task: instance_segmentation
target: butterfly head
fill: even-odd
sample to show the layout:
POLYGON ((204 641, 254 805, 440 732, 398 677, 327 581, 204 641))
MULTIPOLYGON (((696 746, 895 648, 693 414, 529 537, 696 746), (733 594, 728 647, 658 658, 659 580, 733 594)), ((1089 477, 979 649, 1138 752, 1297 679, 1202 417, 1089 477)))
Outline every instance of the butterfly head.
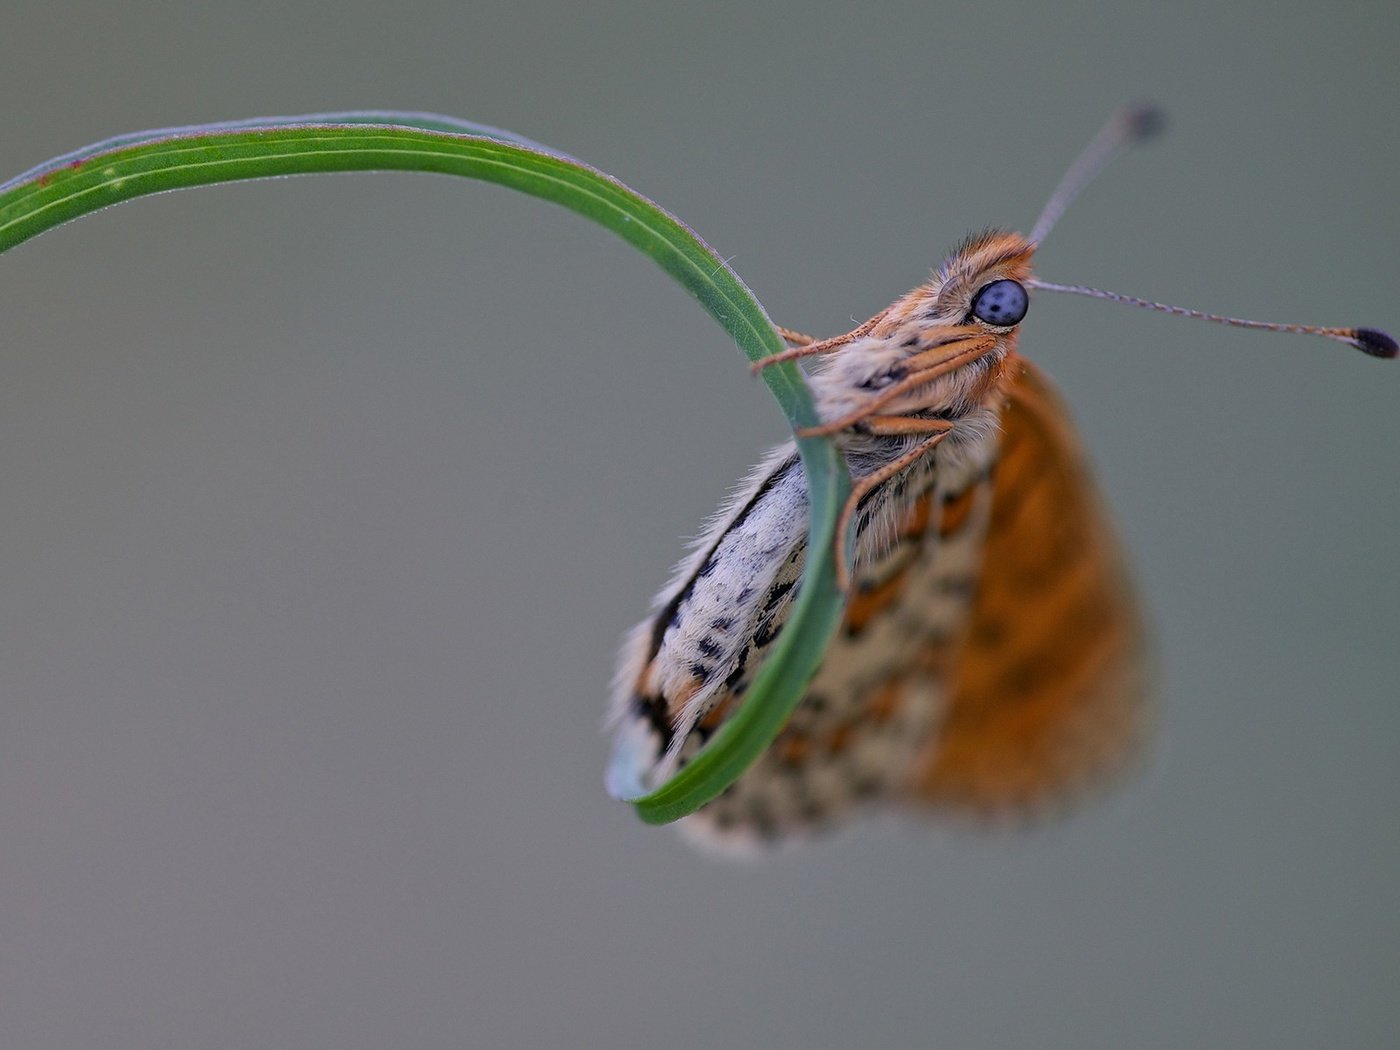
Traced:
POLYGON ((1015 349, 1019 326, 1030 304, 1025 284, 1031 279, 1034 245, 1017 233, 991 231, 969 238, 938 267, 927 282, 903 296, 878 317, 866 335, 828 357, 811 380, 821 414, 826 421, 849 419, 865 406, 872 418, 923 416, 955 418, 984 403, 995 388, 1004 362, 1015 349))

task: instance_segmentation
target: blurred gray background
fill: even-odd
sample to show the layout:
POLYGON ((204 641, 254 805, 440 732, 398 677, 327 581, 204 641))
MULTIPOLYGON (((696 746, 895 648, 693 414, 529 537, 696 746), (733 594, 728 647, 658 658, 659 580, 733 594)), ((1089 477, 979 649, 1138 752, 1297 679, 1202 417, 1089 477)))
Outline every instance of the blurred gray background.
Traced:
MULTIPOLYGON (((284 180, 149 198, 79 221, 0 259, 0 1045, 7 1047, 1238 1047, 1395 1046, 1400 1018, 1400 645, 1400 369, 1323 342, 1236 332, 1064 297, 1039 297, 1021 342, 1067 392, 1124 535, 1156 631, 1163 695, 1160 738, 1136 782, 1068 820, 1021 834, 882 820, 756 866, 717 863, 604 797, 602 716, 615 645, 723 493, 785 426, 714 323, 642 256, 579 217, 496 187, 402 173, 284 180)), ((915 284, 965 232, 995 223, 1027 229, 1066 164, 1117 103, 1153 97, 1170 109, 1169 134, 1121 163, 1069 213, 1040 256, 1040 275, 1268 319, 1400 327, 1399 6, 1374 3, 989 4, 301 3, 67 5, 20 0, 8 7, 0 58, 0 177, 115 132, 187 122, 354 107, 429 108, 511 128, 595 163, 684 217, 735 265, 780 323, 823 335, 845 330, 915 284)))

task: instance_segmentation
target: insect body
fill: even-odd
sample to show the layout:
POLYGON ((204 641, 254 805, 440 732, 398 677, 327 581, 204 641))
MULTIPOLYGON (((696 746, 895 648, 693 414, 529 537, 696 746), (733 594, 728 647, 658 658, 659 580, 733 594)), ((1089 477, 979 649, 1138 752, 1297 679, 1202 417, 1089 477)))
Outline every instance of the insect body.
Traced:
MULTIPOLYGON (((687 830, 744 843, 826 826, 863 801, 900 794, 994 811, 1030 805, 1108 767, 1123 755, 1141 720, 1134 616, 1075 451, 1043 380, 1014 351, 1022 308, 979 317, 973 302, 988 287, 1015 297, 1029 273, 1033 246, 1016 234, 996 233, 973 239, 959 249, 930 281, 894 304, 810 378, 822 419, 837 423, 878 397, 881 411, 841 432, 839 440, 858 486, 876 477, 855 511, 854 587, 844 623, 804 701, 772 749, 725 794, 682 824, 687 830), (978 586, 988 544, 1014 559, 1002 587, 978 586), (923 385, 908 384, 912 362, 955 359, 973 357, 923 385), (1112 643, 1107 646, 1092 620, 1112 622, 1112 643), (1100 698, 1109 671, 1126 686, 1100 698)), ((770 454, 707 531, 658 602, 658 612, 630 637, 619 674, 616 716, 622 728, 609 777, 614 794, 633 794, 662 780, 695 752, 743 694, 787 615, 805 561, 808 506, 801 465, 791 442, 770 454)))
MULTIPOLYGON (((823 424, 812 432, 832 434, 845 457, 855 486, 842 521, 855 529, 845 618, 801 704, 770 749, 723 794, 682 822, 682 829, 708 842, 742 848, 828 827, 866 803, 891 799, 989 814, 1016 814, 1065 798, 1122 766, 1142 734, 1146 709, 1140 626, 1114 543, 1062 407, 1045 378, 1015 349, 1030 287, 1127 298, 1035 281, 1031 259, 1050 222, 1099 167, 1152 123, 1146 111, 1130 111, 1108 126, 1052 198, 1031 239, 999 230, 968 239, 921 285, 848 334, 819 342, 784 331, 795 348, 770 360, 818 356, 809 384, 823 424)), ((791 442, 771 452, 716 517, 622 650, 612 710, 616 738, 607 780, 611 793, 627 799, 654 788, 690 760, 741 700, 790 611, 807 556, 807 491, 801 463, 791 442)), ((1229 324, 1307 331, 1350 343, 1376 356, 1394 356, 1394 341, 1370 329, 1308 329, 1210 317, 1229 324)))

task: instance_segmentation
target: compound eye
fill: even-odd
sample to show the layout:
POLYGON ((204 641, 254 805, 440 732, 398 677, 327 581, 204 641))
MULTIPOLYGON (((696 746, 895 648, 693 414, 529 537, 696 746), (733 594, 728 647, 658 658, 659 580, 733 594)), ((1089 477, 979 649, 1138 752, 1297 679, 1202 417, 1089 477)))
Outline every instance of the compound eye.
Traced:
POLYGON ((1028 308, 1028 295, 1024 287, 1015 280, 1001 279, 986 285, 977 292, 971 303, 971 314, 979 320, 996 327, 1010 327, 1019 323, 1024 317, 1028 308))

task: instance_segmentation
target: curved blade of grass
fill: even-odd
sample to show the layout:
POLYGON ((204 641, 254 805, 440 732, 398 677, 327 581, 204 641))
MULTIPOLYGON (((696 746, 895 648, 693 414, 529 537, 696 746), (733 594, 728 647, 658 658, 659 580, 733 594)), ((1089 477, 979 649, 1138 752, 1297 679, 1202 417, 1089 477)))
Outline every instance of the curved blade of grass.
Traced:
POLYGON ((227 132, 265 130, 270 128, 304 125, 370 125, 413 128, 489 138, 525 146, 540 152, 568 158, 567 154, 507 130, 439 114, 401 111, 368 110, 364 111, 341 111, 291 116, 276 116, 152 129, 118 135, 83 147, 47 161, 0 184, 0 194, 43 175, 73 165, 98 154, 113 152, 123 147, 177 137, 206 136, 227 132))
MULTIPOLYGON (((784 348, 763 308, 742 281, 700 237, 664 209, 599 170, 508 132, 439 115, 367 111, 252 120, 142 132, 110 139, 56 158, 0 185, 0 252, 78 216, 139 196, 212 183, 297 174, 367 170, 406 170, 458 175, 498 183, 564 206, 606 227, 650 257, 701 304, 753 361, 784 348)), ((643 821, 665 824, 691 813, 723 791, 768 747, 801 697, 841 616, 842 602, 834 583, 833 552, 837 515, 849 489, 848 476, 830 441, 808 438, 797 442, 810 488, 811 514, 807 568, 791 615, 741 707, 683 770, 650 794, 631 800, 643 821)), ((794 429, 819 421, 797 369, 787 364, 765 370, 763 376, 794 429)))

